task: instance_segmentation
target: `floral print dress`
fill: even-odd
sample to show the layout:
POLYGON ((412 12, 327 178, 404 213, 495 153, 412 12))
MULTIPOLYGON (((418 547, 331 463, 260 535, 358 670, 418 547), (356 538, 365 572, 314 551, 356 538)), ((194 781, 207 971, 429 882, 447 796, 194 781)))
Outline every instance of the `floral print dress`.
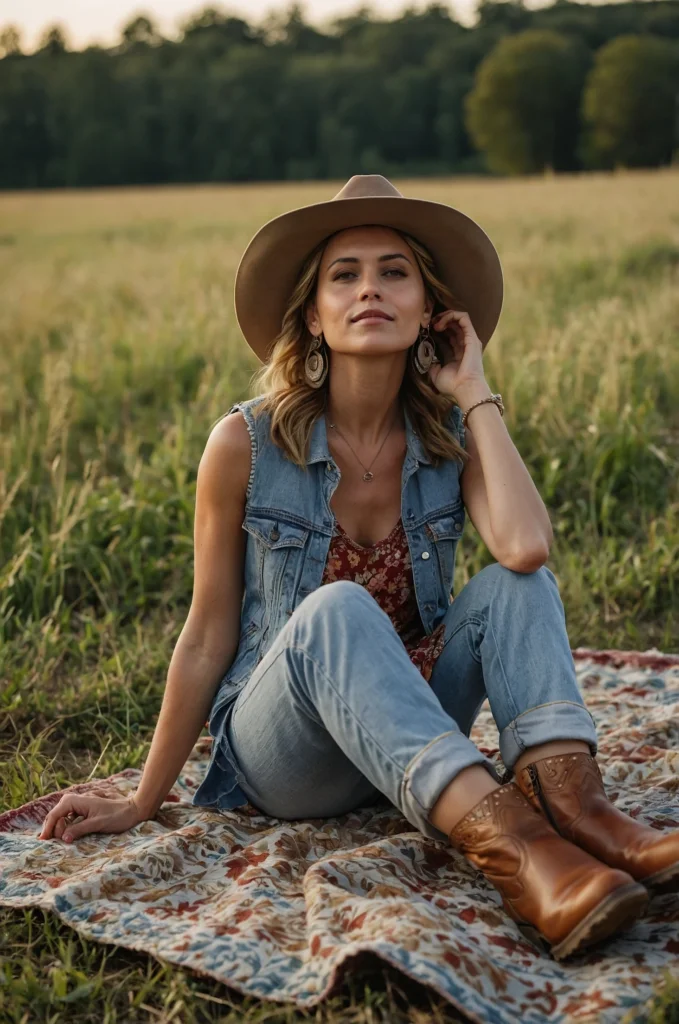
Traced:
POLYGON ((410 553, 401 518, 389 536, 373 546, 363 547, 347 535, 338 522, 331 542, 321 584, 348 579, 364 586, 390 618, 411 660, 421 673, 426 681, 430 680, 434 665, 444 646, 444 625, 443 621, 429 636, 424 632, 415 594, 410 553))

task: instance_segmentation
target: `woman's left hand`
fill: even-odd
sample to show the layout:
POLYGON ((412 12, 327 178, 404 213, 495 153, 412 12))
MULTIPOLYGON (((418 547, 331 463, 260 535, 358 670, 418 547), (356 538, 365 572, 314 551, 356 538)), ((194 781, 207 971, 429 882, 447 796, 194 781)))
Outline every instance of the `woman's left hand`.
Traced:
POLYGON ((475 331, 467 311, 446 310, 431 319, 432 336, 442 357, 442 363, 433 363, 428 371, 429 379, 440 393, 456 398, 460 392, 485 383, 484 371, 482 361, 482 344, 475 331))

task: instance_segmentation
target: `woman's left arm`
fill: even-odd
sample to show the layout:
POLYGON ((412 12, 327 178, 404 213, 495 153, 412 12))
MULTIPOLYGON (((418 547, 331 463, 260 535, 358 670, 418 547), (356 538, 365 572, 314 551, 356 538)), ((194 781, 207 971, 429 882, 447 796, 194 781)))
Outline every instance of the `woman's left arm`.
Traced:
MULTIPOLYGON (((471 457, 462 471, 460 482, 463 500, 470 518, 490 551, 498 562, 517 572, 533 572, 547 560, 553 537, 552 527, 547 510, 523 461, 510 436, 497 406, 492 402, 475 408, 467 421, 465 446, 471 457)), ((478 401, 492 393, 487 386, 460 393, 457 397, 463 413, 478 401)))
MULTIPOLYGON (((465 464, 460 479, 462 497, 471 521, 491 553, 500 564, 519 572, 534 572, 548 559, 553 533, 548 512, 523 461, 508 432, 499 410, 494 403, 485 403, 472 411, 465 427, 466 449, 471 457, 465 464)), ((478 402, 492 394, 483 373, 481 344, 466 312, 447 310, 432 321, 436 330, 445 331, 444 356, 450 357, 442 364, 433 364, 429 377, 440 392, 452 395, 464 413, 478 402)))

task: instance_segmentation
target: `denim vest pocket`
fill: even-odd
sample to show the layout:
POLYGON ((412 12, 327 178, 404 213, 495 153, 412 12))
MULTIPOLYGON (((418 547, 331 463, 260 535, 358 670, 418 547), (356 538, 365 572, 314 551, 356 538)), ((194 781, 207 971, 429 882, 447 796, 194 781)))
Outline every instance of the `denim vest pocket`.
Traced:
POLYGON ((428 520, 425 526, 426 532, 434 542, 443 587, 450 600, 453 585, 456 549, 463 529, 465 514, 463 504, 461 500, 458 505, 452 512, 448 511, 445 515, 428 520))
POLYGON ((281 518, 272 514, 265 514, 258 512, 246 512, 243 528, 249 532, 267 548, 273 550, 289 547, 304 547, 309 533, 308 528, 281 518))

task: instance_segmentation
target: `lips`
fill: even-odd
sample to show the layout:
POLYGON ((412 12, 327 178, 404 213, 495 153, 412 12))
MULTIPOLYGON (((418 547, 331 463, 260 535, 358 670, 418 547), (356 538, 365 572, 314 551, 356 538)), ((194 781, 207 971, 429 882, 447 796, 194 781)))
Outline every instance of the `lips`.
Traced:
POLYGON ((360 320, 373 317, 389 320, 394 319, 382 311, 369 309, 370 310, 365 310, 353 318, 352 322, 357 322, 360 320))

